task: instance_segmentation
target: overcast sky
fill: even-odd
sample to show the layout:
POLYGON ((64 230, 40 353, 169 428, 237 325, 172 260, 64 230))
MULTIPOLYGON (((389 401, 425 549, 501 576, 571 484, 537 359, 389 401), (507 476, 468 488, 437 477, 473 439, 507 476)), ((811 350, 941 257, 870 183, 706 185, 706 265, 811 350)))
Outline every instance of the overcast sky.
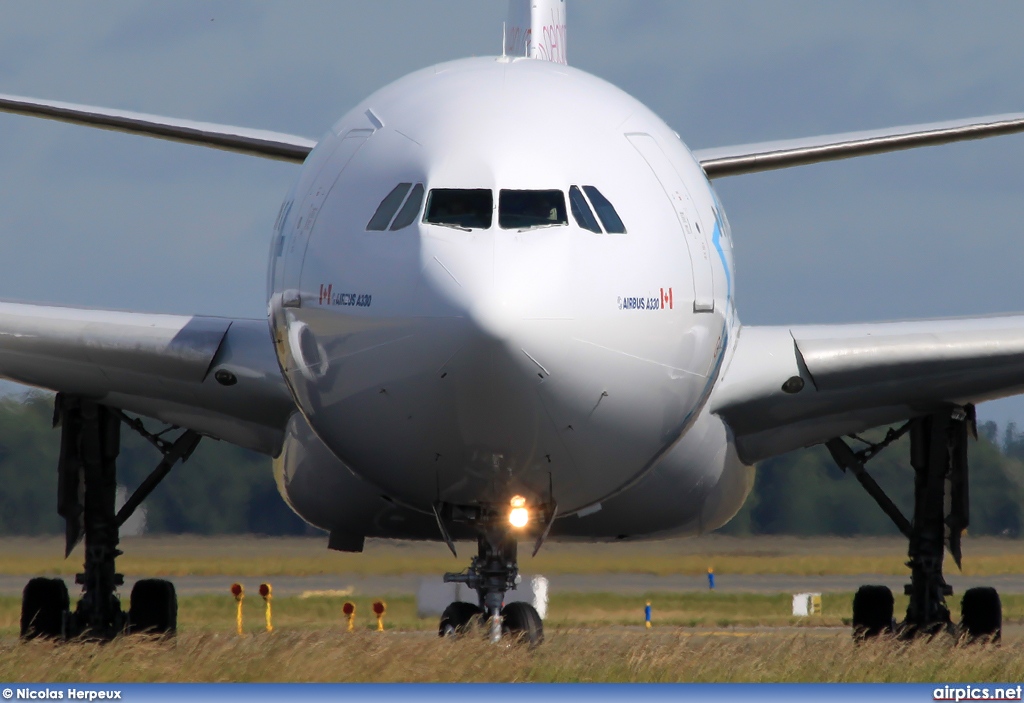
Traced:
MULTIPOLYGON (((1024 110, 1023 2, 909 2, 655 1, 568 0, 569 64, 608 79, 649 105, 694 148, 708 147, 1024 110)), ((317 137, 360 98, 414 69, 445 60, 500 52, 505 0, 382 0, 342 2, 94 2, 27 0, 0 3, 0 92, 129 109, 317 137)), ((823 323, 1024 311, 1024 136, 1014 136, 726 179, 716 183, 734 229, 739 314, 746 324, 823 323)), ((272 223, 299 166, 4 114, 0 125, 0 298, 128 309, 257 317, 265 314, 265 266, 272 223)), ((1024 420, 1024 400, 982 405, 982 418, 1024 420)))

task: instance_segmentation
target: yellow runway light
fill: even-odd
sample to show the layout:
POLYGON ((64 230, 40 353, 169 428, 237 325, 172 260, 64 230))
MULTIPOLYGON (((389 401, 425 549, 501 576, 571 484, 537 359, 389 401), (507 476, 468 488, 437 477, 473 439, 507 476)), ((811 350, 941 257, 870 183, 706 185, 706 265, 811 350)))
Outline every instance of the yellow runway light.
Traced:
POLYGON ((238 583, 234 583, 231 587, 231 592, 237 603, 237 610, 236 619, 237 633, 239 636, 243 635, 243 611, 244 587, 238 583))
POLYGON ((377 620, 377 631, 384 631, 383 618, 386 612, 386 605, 384 601, 377 600, 373 603, 372 608, 377 620))
POLYGON ((270 584, 266 583, 261 583, 259 589, 259 593, 264 600, 266 605, 266 610, 265 614, 266 620, 266 632, 273 632, 271 606, 272 592, 272 588, 270 584))
POLYGON ((351 602, 345 602, 343 606, 343 612, 347 620, 347 631, 350 632, 354 631, 355 604, 351 602))

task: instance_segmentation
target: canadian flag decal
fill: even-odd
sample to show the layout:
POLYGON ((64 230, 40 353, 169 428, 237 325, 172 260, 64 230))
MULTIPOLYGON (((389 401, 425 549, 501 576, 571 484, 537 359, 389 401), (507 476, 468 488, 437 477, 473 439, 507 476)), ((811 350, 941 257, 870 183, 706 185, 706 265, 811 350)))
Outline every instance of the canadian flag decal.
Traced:
POLYGON ((662 288, 660 289, 661 297, 661 308, 664 309, 667 307, 669 309, 673 309, 673 302, 672 289, 671 287, 667 289, 662 288))
POLYGON ((332 299, 332 294, 333 284, 326 285, 322 284, 320 285, 319 300, 319 305, 330 304, 332 299))

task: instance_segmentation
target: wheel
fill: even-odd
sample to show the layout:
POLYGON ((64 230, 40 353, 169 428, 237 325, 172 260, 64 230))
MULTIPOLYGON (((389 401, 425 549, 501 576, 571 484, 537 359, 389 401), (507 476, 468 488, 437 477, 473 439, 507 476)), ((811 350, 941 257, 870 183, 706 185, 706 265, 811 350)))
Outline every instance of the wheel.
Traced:
POLYGON ((130 598, 130 608, 128 616, 129 626, 129 633, 173 634, 176 632, 177 606, 176 592, 172 582, 160 579, 145 579, 134 583, 130 598))
POLYGON ((21 638, 30 639, 37 637, 62 637, 64 633, 66 615, 69 611, 70 603, 67 587, 62 578, 32 578, 24 588, 23 593, 20 627, 21 638))
POLYGON ((524 602, 512 602, 502 608, 501 612, 503 633, 527 643, 532 647, 539 645, 543 642, 543 624, 539 615, 532 605, 524 602))
POLYGON ((442 637, 459 635, 463 633, 472 626, 474 619, 482 613, 481 608, 475 604, 456 601, 447 606, 443 613, 440 621, 438 634, 442 637))
POLYGON ((989 587, 976 587, 967 590, 964 594, 961 603, 961 631, 970 640, 981 638, 987 638, 991 641, 996 642, 1000 641, 1002 618, 1001 601, 995 588, 989 587))
POLYGON ((860 587, 855 595, 853 602, 853 630, 855 638, 861 640, 892 632, 894 600, 891 590, 887 587, 882 585, 866 585, 860 587))

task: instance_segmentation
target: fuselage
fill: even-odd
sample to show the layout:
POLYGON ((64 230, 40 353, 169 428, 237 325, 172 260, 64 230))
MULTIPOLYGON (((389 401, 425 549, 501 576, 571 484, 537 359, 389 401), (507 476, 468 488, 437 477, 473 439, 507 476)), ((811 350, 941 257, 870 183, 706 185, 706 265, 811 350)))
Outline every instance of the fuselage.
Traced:
MULTIPOLYGON (((641 103, 609 84, 573 68, 542 61, 501 58, 464 59, 416 72, 380 90, 340 119, 312 152, 277 221, 268 275, 269 313, 279 360, 304 422, 329 453, 391 503, 427 513, 436 502, 464 505, 504 501, 516 493, 536 504, 553 499, 562 515, 589 511, 651 478, 658 463, 675 465, 678 502, 691 494, 703 501, 724 472, 740 470, 725 429, 708 430, 717 420, 703 411, 738 325, 734 312, 731 239, 724 214, 702 169, 675 133, 641 103)), ((741 479, 733 490, 737 509, 749 487, 741 479)), ((679 518, 701 506, 677 505, 679 518)), ((289 500, 303 514, 301 495, 289 500)), ((322 507, 330 498, 306 496, 322 507)), ((326 517, 303 515, 323 526, 326 517)))

